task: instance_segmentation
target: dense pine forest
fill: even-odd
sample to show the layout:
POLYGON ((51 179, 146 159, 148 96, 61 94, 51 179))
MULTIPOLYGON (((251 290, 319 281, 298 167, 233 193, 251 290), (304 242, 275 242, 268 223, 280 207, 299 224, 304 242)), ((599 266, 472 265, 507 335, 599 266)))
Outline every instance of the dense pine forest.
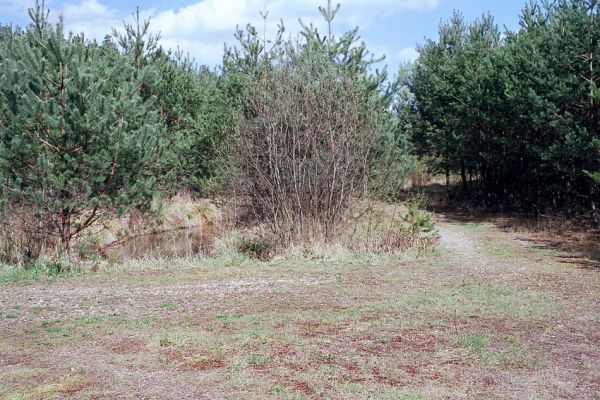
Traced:
POLYGON ((571 215, 580 206, 589 208, 596 225, 599 221, 598 204, 599 177, 598 88, 597 54, 599 45, 598 6, 597 1, 558 1, 551 4, 532 3, 523 9, 518 32, 502 32, 489 14, 468 24, 457 12, 439 27, 439 38, 422 44, 419 50, 419 59, 412 68, 407 83, 412 95, 404 106, 405 118, 413 122, 411 134, 418 155, 429 157, 445 173, 460 173, 463 191, 488 207, 499 209, 517 208, 541 213, 559 209, 571 215))
MULTIPOLYGON (((136 11, 131 20, 98 42, 78 33, 65 32, 62 19, 53 24, 43 2, 30 9, 31 23, 25 27, 0 26, 0 196, 2 200, 5 261, 35 258, 50 248, 72 254, 72 242, 99 223, 128 214, 151 212, 153 201, 187 191, 198 197, 226 197, 240 200, 255 220, 273 233, 278 246, 318 237, 331 242, 347 225, 353 204, 362 199, 399 199, 409 175, 425 171, 444 174, 451 196, 490 211, 517 211, 535 215, 561 213, 597 226, 600 222, 600 135, 598 129, 599 100, 597 62, 600 35, 599 6, 596 0, 561 0, 550 3, 532 2, 523 9, 517 32, 499 29, 491 15, 467 22, 458 11, 439 26, 439 36, 418 45, 419 59, 389 74, 379 56, 371 54, 354 30, 338 37, 331 33, 339 6, 318 9, 329 26, 328 34, 301 23, 298 33, 288 34, 283 27, 271 39, 252 26, 236 30, 237 46, 225 50, 222 67, 211 69, 179 52, 160 47, 160 36, 136 11), (451 177, 460 177, 456 188, 451 177)), ((428 226, 427 216, 412 212, 412 221, 418 229, 428 226)), ((249 243, 251 249, 266 244, 249 243)))

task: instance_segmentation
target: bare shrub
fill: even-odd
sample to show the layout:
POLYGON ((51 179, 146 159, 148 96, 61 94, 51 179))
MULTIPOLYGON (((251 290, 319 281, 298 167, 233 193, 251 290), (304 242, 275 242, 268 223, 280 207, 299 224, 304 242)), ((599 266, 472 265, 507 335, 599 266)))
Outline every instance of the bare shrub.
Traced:
POLYGON ((37 213, 33 210, 24 206, 16 204, 11 204, 3 207, 0 216, 0 262, 22 265, 27 264, 38 259, 39 255, 57 253, 57 240, 49 232, 49 222, 45 213, 37 213))
POLYGON ((273 256, 273 245, 267 240, 261 237, 254 237, 250 238, 243 238, 239 244, 237 249, 240 253, 249 258, 258 260, 262 261, 266 261, 270 260, 273 256))
POLYGON ((423 210, 427 200, 425 196, 418 196, 411 199, 402 205, 367 201, 362 204, 354 205, 355 212, 352 217, 352 230, 341 238, 345 245, 354 252, 358 251, 376 254, 391 254, 409 251, 424 252, 433 249, 437 241, 438 237, 434 227, 431 214, 423 210))
POLYGON ((237 131, 232 144, 232 158, 239 173, 236 188, 246 198, 258 219, 269 222, 273 231, 283 239, 323 237, 327 242, 335 236, 352 199, 362 197, 367 189, 369 179, 379 160, 372 144, 382 142, 381 122, 383 118, 379 94, 369 89, 365 81, 357 74, 332 62, 322 51, 289 47, 276 68, 265 68, 257 80, 246 80, 242 111, 238 119, 237 131))

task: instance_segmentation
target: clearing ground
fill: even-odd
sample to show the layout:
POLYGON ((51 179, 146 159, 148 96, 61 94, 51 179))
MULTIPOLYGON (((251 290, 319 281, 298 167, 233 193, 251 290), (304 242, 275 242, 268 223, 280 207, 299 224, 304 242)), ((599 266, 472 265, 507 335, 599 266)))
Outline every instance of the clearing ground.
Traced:
POLYGON ((436 253, 419 258, 383 259, 361 256, 341 260, 281 261, 219 265, 187 261, 158 261, 111 272, 99 272, 78 277, 1 283, 0 290, 0 398, 11 399, 401 399, 600 399, 600 270, 589 263, 567 263, 561 254, 485 223, 467 223, 439 217, 440 245, 436 253))

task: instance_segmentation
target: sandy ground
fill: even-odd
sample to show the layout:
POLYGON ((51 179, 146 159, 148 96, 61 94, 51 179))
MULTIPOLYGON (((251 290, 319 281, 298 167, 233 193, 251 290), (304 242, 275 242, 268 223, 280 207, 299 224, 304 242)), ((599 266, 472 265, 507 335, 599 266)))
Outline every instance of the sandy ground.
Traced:
POLYGON ((161 267, 98 273, 76 278, 4 284, 0 289, 0 399, 104 399, 584 399, 600 399, 600 269, 565 261, 563 255, 484 223, 467 223, 440 217, 438 223, 440 242, 436 253, 422 257, 293 261, 232 265, 196 266, 184 261, 161 267))

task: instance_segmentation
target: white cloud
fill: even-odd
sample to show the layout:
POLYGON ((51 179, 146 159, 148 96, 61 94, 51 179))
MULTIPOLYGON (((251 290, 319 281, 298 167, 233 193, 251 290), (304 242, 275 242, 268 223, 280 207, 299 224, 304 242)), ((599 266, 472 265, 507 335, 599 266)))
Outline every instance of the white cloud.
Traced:
POLYGON ((62 11, 69 16, 69 18, 76 20, 82 20, 91 18, 94 21, 104 18, 114 17, 117 13, 115 10, 112 10, 108 7, 94 0, 85 0, 78 4, 69 5, 62 11))
MULTIPOLYGON (((263 25, 260 13, 265 8, 265 0, 198 0, 192 4, 176 9, 159 9, 143 10, 145 17, 151 17, 151 31, 161 32, 161 44, 168 48, 180 47, 184 52, 189 52, 198 62, 211 65, 221 62, 224 43, 234 44, 233 36, 235 27, 251 23, 262 31, 263 25)), ((382 20, 401 12, 432 9, 438 6, 440 0, 351 0, 337 0, 343 4, 334 24, 335 31, 342 32, 359 25, 362 32, 380 28, 382 20)), ((82 0, 63 9, 67 29, 76 32, 84 31, 86 35, 100 40, 113 27, 121 27, 123 19, 130 21, 129 14, 124 15, 103 4, 101 0, 82 0)), ((289 32, 297 32, 299 16, 306 23, 312 23, 324 30, 324 23, 317 9, 326 0, 266 0, 268 13, 267 36, 272 38, 281 19, 289 32)), ((414 49, 402 49, 398 55, 398 59, 411 60, 415 58, 414 49)), ((19 2, 27 0, 7 0, 13 2, 19 2)))
POLYGON ((84 32, 87 37, 92 38, 101 39, 110 32, 111 27, 116 25, 118 20, 118 11, 110 8, 100 3, 96 0, 83 0, 81 3, 69 5, 65 7, 61 13, 65 18, 65 24, 67 29, 75 33, 79 33, 84 32))
POLYGON ((8 23, 10 21, 3 21, 6 16, 10 15, 14 17, 22 17, 27 16, 27 10, 33 6, 33 1, 29 0, 0 0, 0 14, 2 14, 0 17, 0 22, 8 23))
POLYGON ((415 48, 410 47, 408 48, 404 48, 400 50, 397 54, 397 59, 402 62, 413 62, 418 58, 419 54, 415 48))
POLYGON ((224 51, 224 42, 206 42, 194 40, 166 38, 161 40, 161 45, 165 48, 174 50, 179 49, 185 53, 183 54, 188 54, 198 62, 201 64, 206 64, 210 65, 220 63, 222 59, 224 51))
POLYGON ((168 10, 157 13, 152 20, 161 30, 165 36, 181 35, 185 35, 199 31, 231 31, 235 25, 254 17, 255 12, 261 9, 260 1, 256 0, 204 0, 177 10, 168 10))

